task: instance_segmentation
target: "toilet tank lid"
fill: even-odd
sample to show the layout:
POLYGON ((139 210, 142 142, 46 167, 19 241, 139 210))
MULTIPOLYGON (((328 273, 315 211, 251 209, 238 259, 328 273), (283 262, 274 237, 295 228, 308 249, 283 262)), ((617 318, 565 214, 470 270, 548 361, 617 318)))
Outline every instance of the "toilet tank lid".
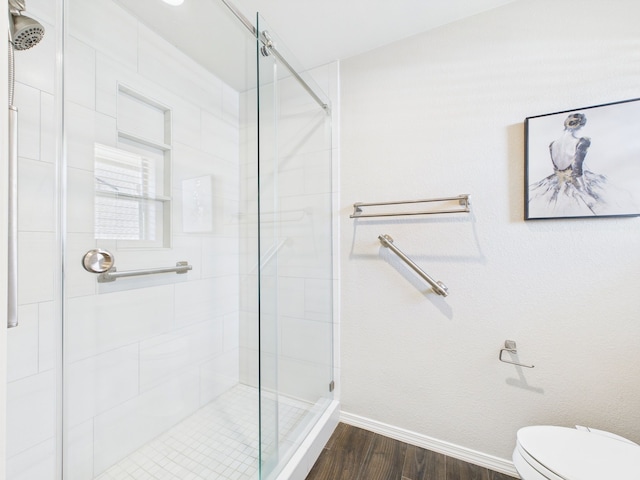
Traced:
POLYGON ((564 427, 550 426, 531 426, 522 428, 518 431, 517 436, 518 445, 534 460, 563 479, 570 480, 593 480, 635 478, 640 478, 640 446, 622 441, 606 436, 564 427))

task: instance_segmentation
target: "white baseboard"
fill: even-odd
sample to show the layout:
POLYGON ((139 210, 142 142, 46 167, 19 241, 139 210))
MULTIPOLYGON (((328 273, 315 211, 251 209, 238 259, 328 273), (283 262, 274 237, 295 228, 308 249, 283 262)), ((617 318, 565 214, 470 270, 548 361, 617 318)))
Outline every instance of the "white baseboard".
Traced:
POLYGON ((495 471, 518 478, 516 469, 511 461, 473 450, 411 431, 342 411, 340 417, 341 422, 357 427, 400 441, 455 458, 495 471))

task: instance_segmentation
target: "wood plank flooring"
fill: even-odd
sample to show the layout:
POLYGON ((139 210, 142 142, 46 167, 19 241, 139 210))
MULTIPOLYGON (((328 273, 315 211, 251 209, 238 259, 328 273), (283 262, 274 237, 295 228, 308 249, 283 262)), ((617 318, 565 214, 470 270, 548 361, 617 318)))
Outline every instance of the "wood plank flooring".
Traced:
POLYGON ((453 458, 398 441, 352 426, 340 423, 325 447, 306 480, 514 480, 512 477, 453 458))

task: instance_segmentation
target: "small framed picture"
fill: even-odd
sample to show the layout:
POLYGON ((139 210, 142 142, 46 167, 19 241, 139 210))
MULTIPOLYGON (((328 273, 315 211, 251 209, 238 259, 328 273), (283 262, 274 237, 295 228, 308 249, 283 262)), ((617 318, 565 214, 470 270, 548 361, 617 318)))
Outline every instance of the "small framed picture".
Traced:
POLYGON ((525 220, 539 219, 632 216, 640 216, 640 99, 624 101, 529 117, 525 120, 525 220))

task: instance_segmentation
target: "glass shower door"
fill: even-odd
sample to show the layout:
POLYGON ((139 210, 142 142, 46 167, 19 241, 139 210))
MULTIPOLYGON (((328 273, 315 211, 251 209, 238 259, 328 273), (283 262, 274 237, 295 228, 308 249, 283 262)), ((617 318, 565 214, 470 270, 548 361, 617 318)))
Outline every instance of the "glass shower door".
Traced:
POLYGON ((82 480, 118 478, 227 478, 256 479, 258 472, 258 396, 252 359, 241 359, 241 333, 247 342, 257 335, 257 315, 251 315, 240 286, 248 269, 257 263, 256 255, 241 249, 243 239, 255 241, 256 214, 242 200, 245 167, 255 162, 255 140, 248 125, 248 112, 255 111, 255 39, 219 0, 187 1, 181 8, 145 0, 66 0, 65 68, 66 202, 63 369, 63 424, 64 480, 82 480), (205 51, 197 32, 208 31, 205 51), (192 28, 185 30, 171 28, 179 20, 192 28))
POLYGON ((318 98, 322 93, 311 77, 303 73, 292 74, 289 68, 296 65, 294 57, 259 14, 257 21, 260 48, 258 73, 259 149, 259 175, 260 325, 261 479, 275 479, 331 400, 333 387, 332 310, 331 151, 331 119, 329 101, 318 98), (312 89, 314 97, 300 80, 312 89))

